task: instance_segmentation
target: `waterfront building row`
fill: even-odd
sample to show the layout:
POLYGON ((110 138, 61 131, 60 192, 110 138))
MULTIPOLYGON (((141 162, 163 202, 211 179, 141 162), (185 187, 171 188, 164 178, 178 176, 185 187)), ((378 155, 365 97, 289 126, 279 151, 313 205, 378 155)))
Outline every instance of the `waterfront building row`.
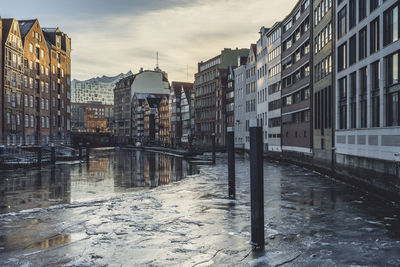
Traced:
POLYGON ((223 146, 227 127, 235 127, 235 147, 249 150, 249 121, 256 118, 263 127, 264 150, 269 153, 277 152, 286 156, 308 158, 320 166, 354 166, 364 169, 372 169, 391 174, 399 173, 395 154, 400 152, 400 114, 399 103, 400 91, 399 74, 400 34, 399 15, 400 3, 394 0, 301 0, 281 22, 277 22, 269 28, 261 27, 259 39, 240 53, 234 54, 232 50, 226 49, 219 55, 198 64, 198 71, 195 75, 195 140, 200 144, 209 144, 215 134, 217 145, 223 146), (231 53, 237 60, 227 60, 226 53, 231 53))
POLYGON ((193 83, 179 82, 175 82, 169 83, 167 74, 156 66, 155 70, 140 70, 139 73, 133 74, 122 79, 117 83, 114 89, 114 132, 118 143, 143 144, 153 144, 188 147, 192 139, 194 125, 193 120, 194 114, 192 106, 194 102, 193 83))
POLYGON ((71 120, 71 107, 70 103, 71 95, 70 87, 71 83, 71 39, 57 28, 42 28, 37 19, 29 20, 21 20, 0 18, 0 38, 1 42, 0 53, 0 73, 1 102, 0 119, 1 123, 0 132, 0 144, 7 146, 44 145, 53 142, 68 143, 70 138, 71 120))

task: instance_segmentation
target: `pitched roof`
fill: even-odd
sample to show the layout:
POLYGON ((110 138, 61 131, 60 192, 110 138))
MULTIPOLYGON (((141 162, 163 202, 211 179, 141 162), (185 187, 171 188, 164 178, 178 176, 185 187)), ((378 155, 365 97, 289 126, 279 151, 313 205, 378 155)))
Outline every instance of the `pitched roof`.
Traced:
POLYGON ((7 19, 2 19, 3 36, 3 42, 4 44, 7 39, 7 37, 10 31, 11 27, 12 24, 14 19, 10 18, 5 18, 7 19))
POLYGON ((186 95, 186 92, 192 90, 192 89, 194 85, 193 83, 182 82, 174 81, 171 84, 171 88, 173 88, 175 93, 175 95, 180 95, 182 87, 183 87, 186 95))
POLYGON ((257 55, 257 45, 255 44, 251 44, 251 47, 250 47, 253 52, 255 56, 256 59, 257 55))
POLYGON ((37 20, 38 19, 35 19, 31 20, 19 20, 19 25, 21 37, 23 40, 33 26, 37 20))

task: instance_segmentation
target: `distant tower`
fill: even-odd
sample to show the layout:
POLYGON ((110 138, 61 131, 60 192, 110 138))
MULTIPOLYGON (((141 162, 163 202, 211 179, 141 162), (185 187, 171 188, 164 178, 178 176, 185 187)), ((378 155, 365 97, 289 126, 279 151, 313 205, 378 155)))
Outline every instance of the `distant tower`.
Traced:
POLYGON ((159 59, 158 50, 156 53, 156 66, 155 71, 161 71, 161 69, 159 67, 159 59))

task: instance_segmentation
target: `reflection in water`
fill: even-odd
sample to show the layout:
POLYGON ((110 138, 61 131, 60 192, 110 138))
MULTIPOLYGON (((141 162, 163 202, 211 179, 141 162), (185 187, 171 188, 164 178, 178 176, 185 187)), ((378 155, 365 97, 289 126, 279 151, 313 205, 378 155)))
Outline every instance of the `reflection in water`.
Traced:
POLYGON ((180 180, 193 173, 193 167, 184 159, 151 152, 133 151, 106 152, 93 150, 91 155, 90 164, 74 165, 58 165, 54 167, 45 167, 40 170, 19 170, 0 174, 0 213, 4 213, 29 209, 47 207, 55 204, 91 201, 115 196, 119 193, 132 191, 136 188, 152 188, 180 180))
POLYGON ((0 213, 4 213, 35 208, 46 207, 56 204, 63 203, 68 203, 70 200, 70 176, 69 167, 65 168, 47 168, 40 170, 20 170, 3 172, 0 176, 0 213))
POLYGON ((66 234, 58 234, 60 235, 53 236, 40 241, 34 243, 25 248, 28 249, 34 249, 38 250, 39 249, 41 250, 50 248, 56 246, 68 243, 72 240, 71 239, 70 235, 66 234))

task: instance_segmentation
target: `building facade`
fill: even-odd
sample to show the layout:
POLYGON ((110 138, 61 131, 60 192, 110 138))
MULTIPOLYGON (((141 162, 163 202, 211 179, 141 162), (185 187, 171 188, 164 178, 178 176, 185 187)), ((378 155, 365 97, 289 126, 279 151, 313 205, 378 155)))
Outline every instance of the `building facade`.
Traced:
POLYGON ((399 37, 399 18, 400 2, 395 0, 378 1, 362 1, 346 0, 337 2, 336 11, 336 129, 335 135, 336 143, 336 160, 338 164, 377 171, 392 174, 396 173, 394 154, 400 152, 400 121, 399 100, 400 94, 399 69, 400 44, 399 37))
POLYGON ((238 49, 234 50, 228 49, 224 49, 221 54, 206 61, 198 63, 198 71, 195 75, 195 82, 194 87, 195 95, 195 142, 200 145, 211 145, 213 135, 215 135, 217 146, 225 146, 226 125, 225 112, 225 101, 228 76, 228 66, 237 67, 237 56, 244 56, 248 54, 248 49, 238 49))
POLYGON ((281 109, 282 107, 281 92, 281 30, 282 30, 280 21, 273 25, 267 33, 267 50, 268 54, 267 65, 268 70, 267 73, 267 82, 268 88, 264 95, 267 99, 268 107, 268 150, 274 152, 282 152, 281 141, 282 136, 281 133, 281 109))
POLYGON ((311 91, 312 93, 311 71, 312 59, 310 51, 311 43, 311 31, 312 14, 310 4, 310 0, 300 0, 292 11, 282 22, 282 64, 282 146, 282 150, 290 153, 294 152, 311 155, 312 150, 311 91))
POLYGON ((257 41, 256 45, 257 53, 257 66, 256 64, 257 72, 257 83, 256 87, 257 93, 256 105, 257 117, 258 121, 263 128, 263 135, 264 151, 268 151, 268 136, 268 93, 267 95, 268 87, 268 78, 267 74, 268 66, 267 62, 268 58, 267 42, 267 38, 266 34, 270 29, 263 27, 259 30, 260 37, 257 41))
POLYGON ((244 147, 246 150, 250 150, 250 121, 257 119, 257 102, 256 104, 257 98, 257 44, 251 44, 247 60, 246 69, 246 75, 244 97, 244 120, 242 124, 245 126, 244 147))
POLYGON ((114 133, 117 139, 121 141, 130 137, 131 133, 131 86, 135 78, 133 74, 119 80, 116 84, 114 90, 114 133))
POLYGON ((246 73, 247 55, 242 61, 239 56, 238 61, 238 67, 234 71, 234 76, 235 82, 234 86, 235 92, 234 101, 235 105, 234 114, 235 124, 234 128, 235 138, 235 148, 244 149, 245 139, 245 121, 244 117, 245 109, 245 100, 244 96, 246 85, 246 73))
POLYGON ((23 93, 23 83, 22 85, 24 68, 23 63, 23 46, 18 21, 14 19, 2 19, 2 37, 1 48, 3 56, 2 95, 2 100, 3 104, 2 109, 2 144, 9 146, 23 145, 23 126, 22 122, 23 114, 23 108, 21 100, 23 93))
POLYGON ((170 85, 166 73, 158 68, 157 67, 154 71, 150 70, 141 71, 136 74, 131 86, 131 130, 130 137, 136 144, 136 141, 142 142, 144 138, 144 118, 145 112, 144 107, 147 97, 157 98, 161 99, 166 96, 169 96, 170 92, 170 85))
POLYGON ((192 120, 191 111, 192 107, 191 102, 192 104, 192 97, 191 99, 193 88, 193 83, 190 85, 192 86, 182 87, 181 92, 181 107, 182 129, 182 133, 181 142, 182 146, 188 147, 191 144, 192 140, 192 120))
POLYGON ((313 126, 313 153, 314 159, 322 164, 332 163, 332 156, 334 144, 334 132, 335 118, 334 114, 335 106, 335 83, 334 79, 335 69, 334 62, 335 40, 334 28, 335 23, 334 19, 335 13, 335 1, 323 0, 314 0, 313 5, 314 14, 312 26, 313 28, 313 68, 312 82, 313 86, 313 117, 314 121, 313 126))
POLYGON ((46 41, 37 18, 36 20, 19 21, 20 31, 24 46, 24 75, 23 80, 24 82, 23 89, 24 133, 25 145, 44 144, 49 144, 50 140, 50 120, 51 116, 50 111, 50 73, 49 68, 50 62, 49 51, 47 47, 46 41))
POLYGON ((183 129, 182 114, 182 92, 186 91, 190 91, 193 87, 193 83, 179 82, 173 81, 171 85, 169 100, 170 116, 170 141, 173 146, 181 146, 181 141, 183 129))
POLYGON ((50 60, 49 70, 50 76, 50 95, 51 99, 50 112, 51 116, 50 123, 50 141, 65 144, 70 142, 71 118, 71 40, 68 35, 62 32, 57 28, 42 28, 47 44, 50 60))
POLYGON ((170 134, 169 130, 170 128, 170 124, 169 120, 170 116, 169 109, 169 97, 163 97, 161 100, 158 110, 159 118, 159 138, 162 145, 165 145, 170 144, 169 138, 170 134))

